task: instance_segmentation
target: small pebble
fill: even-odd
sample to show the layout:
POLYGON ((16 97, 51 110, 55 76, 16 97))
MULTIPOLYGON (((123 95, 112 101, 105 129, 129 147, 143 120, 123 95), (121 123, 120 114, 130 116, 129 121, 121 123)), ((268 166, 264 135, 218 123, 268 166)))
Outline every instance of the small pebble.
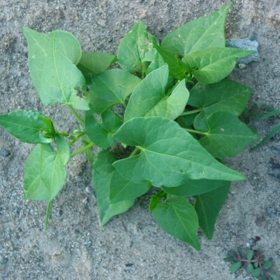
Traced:
POLYGON ((266 209, 267 215, 271 217, 276 215, 277 211, 273 208, 268 208, 266 209))
POLYGON ((1 264, 6 264, 8 262, 8 258, 3 257, 1 261, 1 264))
POLYGON ((8 150, 6 149, 2 151, 1 154, 3 157, 7 157, 11 155, 11 152, 8 150))
POLYGON ((273 154, 277 154, 280 155, 280 147, 272 146, 271 151, 273 154))

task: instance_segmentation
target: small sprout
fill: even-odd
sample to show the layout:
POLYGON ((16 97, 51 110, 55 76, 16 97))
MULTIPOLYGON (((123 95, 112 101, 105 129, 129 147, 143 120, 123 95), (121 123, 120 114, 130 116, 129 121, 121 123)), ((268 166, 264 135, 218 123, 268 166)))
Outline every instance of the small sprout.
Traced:
POLYGON ((246 243, 246 248, 250 248, 244 258, 239 252, 237 248, 235 252, 229 252, 227 257, 223 259, 228 262, 234 262, 230 267, 230 272, 235 274, 240 267, 244 267, 247 271, 249 273, 253 276, 261 280, 278 280, 278 277, 272 273, 267 271, 273 266, 272 257, 267 261, 265 261, 259 250, 252 250, 252 247, 256 245, 257 242, 261 240, 260 236, 256 236, 256 237, 251 239, 250 242, 246 243))

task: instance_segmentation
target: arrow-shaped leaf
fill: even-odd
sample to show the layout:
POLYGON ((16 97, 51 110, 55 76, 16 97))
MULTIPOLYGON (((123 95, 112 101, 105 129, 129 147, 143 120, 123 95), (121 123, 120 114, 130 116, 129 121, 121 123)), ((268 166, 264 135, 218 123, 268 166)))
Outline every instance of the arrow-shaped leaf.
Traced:
POLYGON ((173 53, 178 55, 185 56, 193 52, 203 50, 207 48, 216 47, 225 47, 224 25, 227 13, 232 4, 232 2, 218 11, 210 14, 206 16, 190 22, 184 25, 172 32, 167 35, 162 42, 162 47, 167 50, 171 51, 173 53))
POLYGON ((244 149, 250 144, 258 140, 259 136, 256 134, 235 116, 229 113, 225 112, 216 112, 211 115, 206 120, 208 127, 208 131, 205 137, 201 138, 199 141, 202 146, 210 153, 217 158, 222 158, 233 157, 244 149))
POLYGON ((75 88, 82 87, 85 83, 84 77, 76 65, 79 61, 81 57, 81 48, 77 39, 70 33, 63 31, 54 31, 48 34, 43 34, 35 31, 25 26, 23 30, 28 43, 28 61, 31 77, 34 85, 42 101, 45 106, 59 102, 66 105, 70 105, 77 109, 88 110, 88 101, 77 96, 75 88))
POLYGON ((229 75, 234 68, 236 63, 237 59, 254 53, 254 51, 244 51, 239 49, 231 48, 210 48, 203 50, 194 52, 187 56, 183 58, 183 62, 193 69, 193 74, 200 83, 204 84, 208 84, 215 83, 221 80, 229 75))
POLYGON ((163 203, 158 203, 156 207, 152 209, 152 213, 157 223, 162 227, 164 231, 180 240, 189 244, 195 248, 196 250, 200 250, 200 246, 199 241, 197 236, 198 226, 198 218, 193 206, 185 199, 181 197, 176 197, 174 198, 168 199, 163 203))
POLYGON ((56 197, 59 192, 62 188, 65 182, 66 176, 66 164, 68 163, 70 155, 68 143, 60 136, 57 136, 55 140, 57 147, 57 152, 54 152, 50 144, 37 144, 30 154, 27 161, 26 166, 26 171, 24 181, 24 198, 26 199, 31 198, 35 200, 51 200, 56 197))
POLYGON ((230 169, 217 161, 201 147, 199 143, 187 132, 179 126, 176 122, 158 117, 150 117, 146 118, 134 118, 124 123, 120 128, 115 135, 115 139, 127 145, 136 146, 141 150, 141 154, 114 162, 114 165, 122 176, 135 182, 149 181, 155 186, 159 187, 164 186, 169 187, 182 185, 181 184, 186 175, 193 179, 202 179, 223 180, 232 181, 245 179, 245 177, 237 172, 230 169))
POLYGON ((182 81, 177 85, 169 96, 166 93, 166 89, 168 82, 168 78, 169 74, 167 64, 150 73, 146 77, 135 89, 130 98, 125 114, 124 119, 126 121, 135 117, 140 117, 159 116, 165 118, 172 119, 172 120, 179 116, 183 112, 187 102, 189 95, 189 93, 185 85, 185 80, 182 81))
POLYGON ((10 133, 17 138, 23 142, 31 143, 35 144, 42 143, 49 143, 53 141, 54 131, 52 121, 45 116, 39 112, 35 111, 21 110, 23 111, 17 111, 6 114, 0 115, 0 124, 10 133))

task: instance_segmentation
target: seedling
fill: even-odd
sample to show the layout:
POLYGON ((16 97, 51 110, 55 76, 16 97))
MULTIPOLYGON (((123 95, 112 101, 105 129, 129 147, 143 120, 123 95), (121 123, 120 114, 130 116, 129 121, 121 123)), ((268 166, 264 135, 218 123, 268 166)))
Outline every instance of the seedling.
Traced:
POLYGON ((62 31, 54 31, 48 34, 41 34, 25 26, 24 33, 28 43, 28 60, 31 78, 44 106, 60 103, 69 108, 80 126, 73 132, 64 132, 57 129, 51 120, 40 112, 24 110, 9 113, 0 116, 0 124, 21 141, 36 145, 27 160, 24 182, 24 199, 47 200, 46 228, 47 226, 52 202, 65 184, 66 174, 66 166, 71 158, 84 151, 92 166, 93 184, 97 199, 101 224, 105 225, 112 217, 128 210, 138 197, 148 192, 152 186, 159 192, 151 197, 150 210, 158 224, 168 233, 199 250, 200 246, 197 233, 199 227, 203 230, 207 238, 212 239, 216 219, 225 201, 232 181, 247 179, 243 175, 225 166, 220 159, 234 156, 259 138, 238 118, 245 108, 252 90, 246 86, 226 78, 234 68, 237 59, 254 52, 225 47, 224 21, 232 4, 228 4, 218 11, 184 25, 167 35, 160 44, 158 40, 148 32, 142 22, 138 22, 120 43, 117 56, 102 52, 82 53, 80 44, 72 34, 62 31), (123 114, 116 114, 115 105, 123 106, 123 114), (92 152, 92 146, 98 147, 100 151, 96 158, 92 152), (78 140, 83 147, 74 151, 73 146, 78 140), (109 69, 116 61, 122 69, 109 69))
POLYGON ((248 245, 247 247, 250 247, 250 250, 248 250, 245 257, 241 256, 238 249, 237 248, 235 252, 230 252, 226 258, 224 260, 228 262, 233 262, 233 263, 230 268, 230 273, 235 273, 238 269, 242 268, 241 267, 246 269, 248 273, 249 273, 253 276, 256 277, 261 280, 278 280, 278 277, 274 274, 268 271, 272 266, 273 264, 271 258, 267 261, 265 261, 259 250, 253 249, 253 248, 260 239, 259 237, 254 237, 248 245))

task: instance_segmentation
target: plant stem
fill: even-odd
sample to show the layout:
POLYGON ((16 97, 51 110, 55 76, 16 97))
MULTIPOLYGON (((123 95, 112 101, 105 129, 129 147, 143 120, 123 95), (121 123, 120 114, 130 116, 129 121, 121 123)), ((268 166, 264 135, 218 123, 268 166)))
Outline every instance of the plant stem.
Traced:
POLYGON ((51 208, 52 200, 50 200, 47 205, 47 208, 45 220, 45 230, 49 229, 48 228, 48 222, 50 214, 51 208))
POLYGON ((72 135, 58 130, 54 131, 62 136, 67 137, 71 136, 72 135))
POLYGON ((183 112, 180 116, 182 116, 194 114, 202 111, 202 109, 197 109, 195 110, 183 112))
POLYGON ((92 143, 90 143, 82 148, 70 154, 70 157, 72 157, 89 149, 93 146, 94 146, 94 143, 90 142, 92 143))
POLYGON ((205 132, 204 132, 191 129, 185 128, 184 127, 185 130, 191 133, 199 134, 206 135, 209 133, 205 132))
POLYGON ((84 126, 85 125, 83 120, 82 119, 71 105, 67 105, 70 110, 79 122, 84 126))
POLYGON ((139 148, 135 147, 135 148, 132 153, 131 153, 129 157, 131 157, 135 155, 139 150, 139 148))

